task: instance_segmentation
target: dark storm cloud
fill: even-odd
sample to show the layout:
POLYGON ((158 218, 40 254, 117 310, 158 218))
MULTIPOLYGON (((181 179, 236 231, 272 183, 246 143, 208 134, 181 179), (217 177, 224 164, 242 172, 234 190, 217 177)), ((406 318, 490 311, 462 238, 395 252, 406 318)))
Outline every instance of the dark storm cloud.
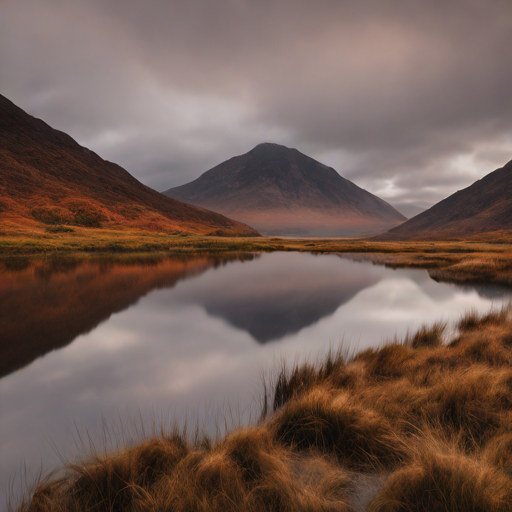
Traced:
POLYGON ((2 92, 23 108, 65 131, 106 158, 117 161, 144 182, 160 190, 189 181, 226 158, 245 152, 261 141, 273 141, 292 146, 336 168, 344 176, 391 201, 433 203, 512 159, 512 50, 512 5, 509 0, 453 0, 448 2, 411 0, 337 1, 295 1, 191 0, 187 2, 156 0, 78 0, 74 2, 55 0, 8 1, 1 9, 2 92))

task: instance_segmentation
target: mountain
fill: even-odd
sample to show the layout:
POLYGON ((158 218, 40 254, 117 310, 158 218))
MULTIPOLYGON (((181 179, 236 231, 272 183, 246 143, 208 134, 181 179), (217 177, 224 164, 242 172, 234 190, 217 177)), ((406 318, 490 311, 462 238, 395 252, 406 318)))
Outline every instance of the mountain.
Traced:
POLYGON ((390 203, 395 209, 401 213, 408 219, 409 219, 425 211, 428 207, 422 207, 412 203, 401 202, 403 203, 390 203))
POLYGON ((453 194, 429 209, 386 233, 375 237, 376 240, 425 240, 466 238, 504 231, 512 230, 512 160, 503 167, 492 172, 468 187, 453 194))
POLYGON ((29 229, 45 224, 71 224, 89 227, 122 227, 158 231, 249 236, 259 235, 252 228, 202 208, 184 204, 161 194, 142 184, 120 166, 102 159, 98 155, 77 143, 68 135, 52 128, 42 121, 29 115, 4 97, 0 95, 0 179, 2 187, 0 202, 0 212, 2 216, 2 231, 17 230, 22 226, 29 229))
POLYGON ((190 183, 167 190, 163 194, 182 201, 214 210, 250 225, 267 235, 328 236, 356 236, 381 232, 402 222, 407 219, 386 202, 342 177, 334 170, 293 149, 278 144, 262 143, 244 155, 234 157, 209 170, 190 183))

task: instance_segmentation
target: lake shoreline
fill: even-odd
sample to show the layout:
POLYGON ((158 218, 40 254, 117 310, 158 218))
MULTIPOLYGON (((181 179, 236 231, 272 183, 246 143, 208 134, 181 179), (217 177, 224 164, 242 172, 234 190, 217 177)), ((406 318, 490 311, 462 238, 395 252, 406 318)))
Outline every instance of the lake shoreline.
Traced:
POLYGON ((82 229, 72 234, 0 236, 0 262, 13 262, 30 258, 46 259, 65 258, 131 258, 139 254, 145 257, 157 257, 205 253, 215 254, 230 253, 252 253, 281 251, 306 252, 317 254, 339 253, 364 255, 364 259, 393 268, 414 268, 427 269, 435 280, 456 284, 473 283, 488 283, 512 286, 512 242, 506 238, 495 240, 477 240, 473 239, 449 241, 380 242, 361 238, 297 238, 263 237, 249 238, 161 234, 157 233, 82 229))

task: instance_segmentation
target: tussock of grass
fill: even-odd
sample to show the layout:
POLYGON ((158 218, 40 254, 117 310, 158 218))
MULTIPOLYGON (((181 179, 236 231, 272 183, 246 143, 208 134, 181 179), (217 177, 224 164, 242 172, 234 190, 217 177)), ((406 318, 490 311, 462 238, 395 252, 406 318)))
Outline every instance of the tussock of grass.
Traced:
POLYGON ((369 508, 369 512, 426 512, 435 511, 439 512, 458 511, 484 512, 497 511, 503 512, 510 511, 512 506, 511 481, 503 472, 485 462, 463 455, 452 447, 427 438, 418 449, 413 462, 392 474, 369 508))
POLYGON ((360 471, 374 471, 381 468, 393 466, 405 460, 406 454, 399 437, 395 435, 391 424, 385 418, 361 405, 355 404, 348 393, 317 387, 299 400, 290 401, 270 423, 269 428, 274 432, 274 436, 280 443, 291 446, 298 450, 315 450, 322 454, 335 455, 342 465, 348 468, 360 471))
POLYGON ((409 341, 412 348, 416 349, 424 347, 437 347, 442 345, 443 341, 443 336, 447 326, 446 323, 435 323, 431 328, 425 325, 412 336, 409 341))
POLYGON ((462 317, 451 340, 446 338, 445 324, 437 324, 377 349, 370 349, 351 357, 331 353, 321 364, 284 368, 278 377, 270 400, 271 410, 265 410, 260 424, 232 432, 218 442, 187 441, 182 434, 146 441, 138 446, 68 467, 61 477, 42 480, 28 498, 16 508, 19 512, 204 511, 274 511, 469 512, 507 512, 512 510, 512 311, 506 308, 481 317, 472 312, 462 317))
POLYGON ((480 328, 483 326, 492 325, 501 326, 506 319, 508 314, 507 310, 503 309, 502 310, 492 311, 485 316, 481 317, 473 310, 465 314, 458 323, 459 330, 463 331, 467 331, 480 328))

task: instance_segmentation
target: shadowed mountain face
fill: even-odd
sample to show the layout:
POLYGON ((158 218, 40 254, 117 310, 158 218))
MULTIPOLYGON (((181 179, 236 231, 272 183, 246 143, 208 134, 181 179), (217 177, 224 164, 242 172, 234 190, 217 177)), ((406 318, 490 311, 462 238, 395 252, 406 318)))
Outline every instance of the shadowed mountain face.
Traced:
POLYGON ((503 167, 492 172, 466 189, 459 191, 440 202, 429 209, 388 232, 378 236, 376 240, 420 240, 455 239, 501 232, 512 230, 512 160, 503 167))
POLYGON ((4 97, 0 95, 0 175, 2 186, 0 205, 3 229, 24 225, 33 226, 40 222, 48 224, 73 224, 87 227, 120 226, 161 231, 252 236, 258 235, 253 229, 213 212, 179 202, 163 195, 142 184, 120 166, 104 160, 90 150, 79 145, 67 134, 53 129, 44 122, 29 115, 4 97))
POLYGON ((246 154, 232 158, 215 167, 188 184, 167 190, 164 194, 179 200, 214 210, 251 225, 263 233, 271 235, 325 236, 354 236, 380 232, 404 221, 405 217, 384 201, 340 176, 334 169, 329 168, 294 149, 275 144, 265 143, 257 146, 246 154))

